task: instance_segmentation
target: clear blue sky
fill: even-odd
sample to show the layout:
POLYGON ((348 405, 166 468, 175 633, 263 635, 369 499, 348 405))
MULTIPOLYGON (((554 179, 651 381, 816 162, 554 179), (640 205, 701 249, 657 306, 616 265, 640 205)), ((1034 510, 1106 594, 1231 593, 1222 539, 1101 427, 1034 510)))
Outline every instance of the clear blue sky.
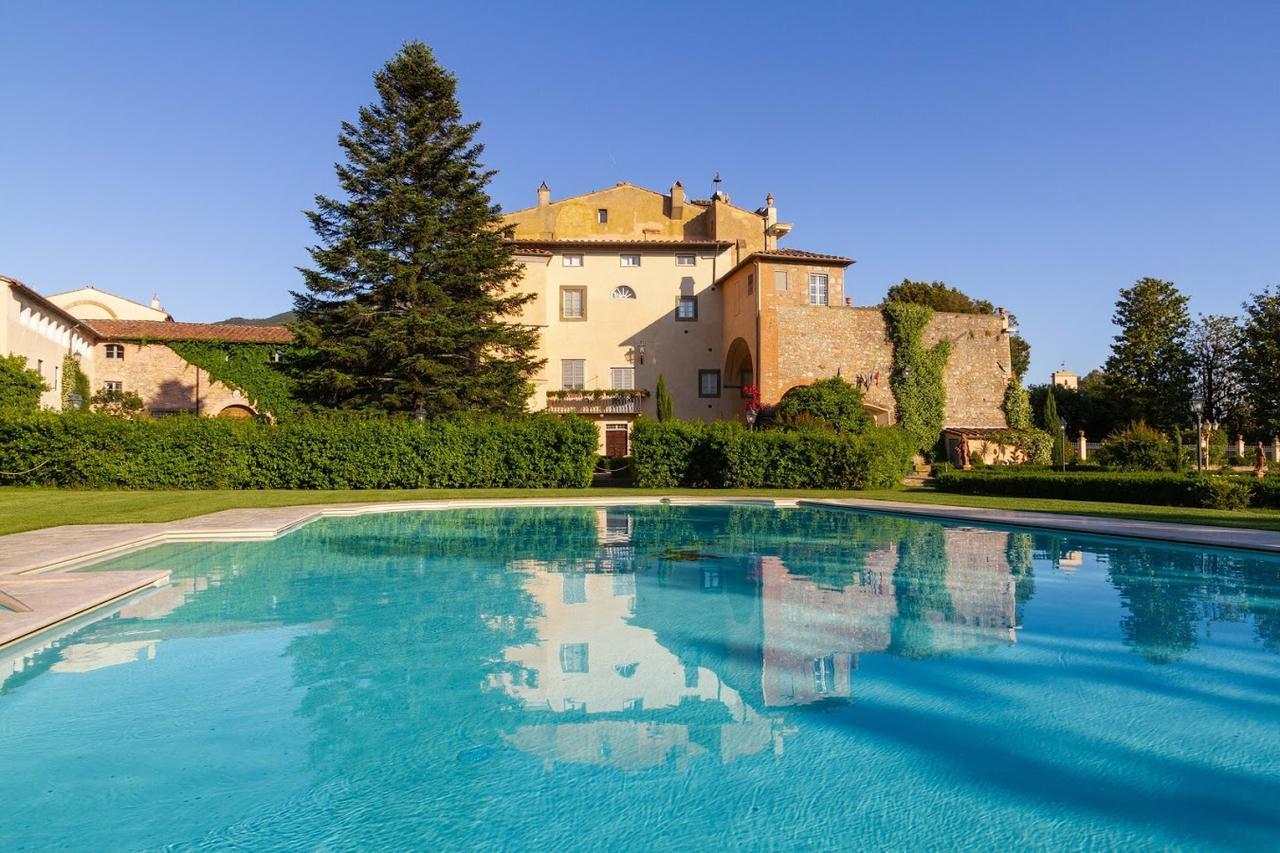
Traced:
POLYGON ((5 49, 0 96, 0 268, 47 294, 88 283, 144 301, 155 291, 178 319, 213 320, 232 314, 263 316, 288 308, 312 236, 301 213, 316 192, 333 192, 338 123, 372 98, 371 75, 407 39, 422 39, 458 76, 465 113, 482 122, 488 164, 500 169, 492 194, 507 210, 527 206, 544 178, 558 197, 626 180, 663 190, 679 177, 695 196, 705 196, 717 170, 735 201, 753 207, 773 191, 783 220, 796 224, 787 246, 853 255, 852 290, 858 303, 873 304, 900 278, 940 279, 1014 310, 1034 348, 1032 382, 1062 363, 1083 373, 1107 357, 1116 290, 1144 275, 1173 279, 1199 312, 1235 312, 1246 295, 1280 279, 1280 3, 797 3, 549 4, 519 3, 4 3, 0 7, 5 49))

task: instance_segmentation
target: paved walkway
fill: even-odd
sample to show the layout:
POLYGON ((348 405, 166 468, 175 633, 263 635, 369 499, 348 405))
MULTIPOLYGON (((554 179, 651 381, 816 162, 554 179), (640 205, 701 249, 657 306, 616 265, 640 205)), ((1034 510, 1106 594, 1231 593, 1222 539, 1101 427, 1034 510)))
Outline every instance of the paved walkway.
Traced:
POLYGON ((270 540, 320 517, 477 507, 575 505, 603 506, 610 505, 741 503, 889 513, 1000 525, 1039 528, 1082 534, 1117 536, 1205 546, 1241 548, 1280 554, 1280 532, 1057 514, 855 499, 814 499, 621 496, 608 498, 582 498, 420 501, 416 502, 333 504, 255 509, 233 509, 173 522, 63 526, 0 536, 0 647, 152 587, 164 586, 170 577, 167 571, 133 572, 70 572, 77 566, 164 542, 270 540))

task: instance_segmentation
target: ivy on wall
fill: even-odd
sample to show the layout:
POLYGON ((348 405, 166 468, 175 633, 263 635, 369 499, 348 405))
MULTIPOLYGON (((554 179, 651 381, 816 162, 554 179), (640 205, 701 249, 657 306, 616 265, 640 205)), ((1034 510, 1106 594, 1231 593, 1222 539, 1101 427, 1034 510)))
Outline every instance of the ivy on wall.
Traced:
POLYGON ((209 378, 240 392, 262 412, 268 412, 278 417, 290 414, 297 407, 292 392, 292 383, 284 368, 292 351, 288 345, 237 343, 209 341, 169 341, 164 343, 183 359, 206 372, 209 378), (279 362, 275 360, 276 352, 280 353, 279 362))
POLYGON ((917 450, 927 451, 937 443, 944 424, 946 394, 943 375, 951 350, 951 341, 943 340, 926 349, 923 342, 923 332, 935 312, 928 306, 901 302, 888 302, 883 307, 888 335, 893 345, 893 367, 890 379, 890 386, 895 398, 897 424, 907 432, 917 450))
POLYGON ((81 368, 79 360, 69 354, 64 356, 62 367, 62 380, 61 403, 64 411, 74 408, 84 408, 88 406, 93 395, 88 377, 81 368), (79 406, 72 407, 72 395, 79 396, 79 406))
POLYGON ((1006 416, 1007 424, 1010 429, 1030 429, 1032 425, 1032 410, 1029 393, 1023 385, 1016 374, 1012 374, 1007 384, 1003 401, 1003 408, 1006 416))

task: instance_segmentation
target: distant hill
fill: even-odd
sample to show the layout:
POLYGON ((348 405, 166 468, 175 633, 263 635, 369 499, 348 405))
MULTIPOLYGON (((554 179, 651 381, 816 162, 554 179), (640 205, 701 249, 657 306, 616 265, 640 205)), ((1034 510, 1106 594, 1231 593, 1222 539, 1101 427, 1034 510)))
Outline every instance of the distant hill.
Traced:
POLYGON ((271 325, 283 325, 294 322, 295 317, 294 312, 290 310, 269 317, 263 318, 232 317, 224 320, 217 321, 218 323, 226 324, 260 326, 271 325))

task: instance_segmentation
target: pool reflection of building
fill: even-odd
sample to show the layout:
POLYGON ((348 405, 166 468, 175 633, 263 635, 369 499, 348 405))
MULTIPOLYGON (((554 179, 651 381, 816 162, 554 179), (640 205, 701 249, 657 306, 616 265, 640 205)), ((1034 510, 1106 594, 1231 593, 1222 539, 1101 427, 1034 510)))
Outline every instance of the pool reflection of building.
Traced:
POLYGON ((602 557, 577 565, 520 563, 529 574, 525 587, 541 615, 529 622, 538 642, 506 649, 511 670, 492 681, 531 710, 547 712, 547 722, 522 726, 508 737, 511 744, 551 762, 591 763, 633 769, 673 763, 678 767, 696 755, 713 754, 725 761, 771 748, 781 755, 786 730, 784 717, 768 709, 851 699, 860 654, 894 650, 895 632, 907 620, 927 626, 928 654, 1015 642, 1016 595, 1004 547, 1007 533, 959 528, 942 531, 946 565, 931 567, 938 597, 923 608, 913 601, 908 616, 901 611, 895 576, 901 558, 897 541, 868 551, 848 585, 836 588, 790 572, 780 557, 759 555, 689 560, 637 559, 621 539, 622 521, 600 514, 602 557), (620 547, 630 556, 626 569, 609 574, 620 547))

